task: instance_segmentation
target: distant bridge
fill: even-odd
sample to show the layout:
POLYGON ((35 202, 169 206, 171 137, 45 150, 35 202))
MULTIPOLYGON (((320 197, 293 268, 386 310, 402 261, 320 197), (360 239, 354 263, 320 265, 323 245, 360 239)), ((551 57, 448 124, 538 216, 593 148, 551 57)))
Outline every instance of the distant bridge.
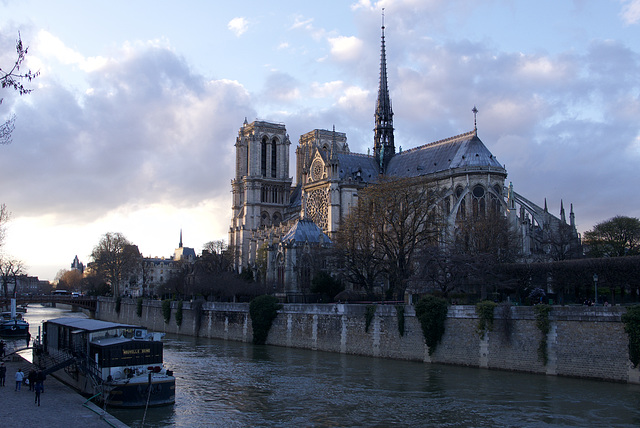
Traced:
MULTIPOLYGON (((35 295, 31 296, 16 296, 16 303, 18 306, 35 303, 45 304, 49 303, 54 304, 64 304, 79 308, 86 309, 92 311, 96 311, 97 305, 97 297, 89 296, 56 295, 55 295, 35 295)), ((0 297, 0 306, 9 309, 11 304, 11 298, 4 297, 0 297)))

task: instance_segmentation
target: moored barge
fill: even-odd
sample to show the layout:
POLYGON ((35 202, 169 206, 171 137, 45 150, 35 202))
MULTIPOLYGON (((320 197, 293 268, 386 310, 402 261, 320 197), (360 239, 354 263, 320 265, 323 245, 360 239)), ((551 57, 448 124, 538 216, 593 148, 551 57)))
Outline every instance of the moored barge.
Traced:
POLYGON ((41 340, 34 346, 34 361, 46 374, 50 373, 87 396, 95 396, 98 401, 114 407, 141 407, 167 405, 175 403, 175 378, 172 371, 163 367, 163 344, 161 339, 164 334, 148 332, 145 327, 88 319, 66 317, 54 319, 44 322, 41 340))

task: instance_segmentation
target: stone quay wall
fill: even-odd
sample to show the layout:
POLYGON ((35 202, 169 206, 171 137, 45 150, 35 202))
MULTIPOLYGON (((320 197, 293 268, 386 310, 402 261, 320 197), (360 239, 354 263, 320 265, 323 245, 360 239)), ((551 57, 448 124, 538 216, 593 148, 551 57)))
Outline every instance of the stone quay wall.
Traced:
MULTIPOLYGON (((513 306, 506 313, 500 307, 496 308, 493 329, 481 336, 478 331, 478 317, 474 306, 450 305, 443 339, 430 356, 412 305, 404 306, 405 332, 399 335, 397 308, 389 305, 376 305, 376 311, 368 329, 366 329, 366 305, 350 304, 285 304, 274 321, 266 344, 367 356, 469 366, 474 367, 596 379, 618 382, 640 384, 640 370, 632 367, 628 352, 628 338, 620 317, 625 311, 625 307, 554 306, 550 313, 551 328, 547 336, 547 364, 543 363, 537 352, 543 335, 537 327, 533 308, 513 306)), ((181 326, 176 323, 177 302, 172 302, 171 318, 168 323, 163 322, 162 301, 148 300, 143 301, 141 317, 137 315, 137 302, 131 299, 121 299, 120 311, 116 313, 116 300, 112 298, 100 298, 96 315, 96 319, 144 326, 151 330, 169 333, 248 342, 252 341, 252 330, 248 304, 208 302, 197 303, 183 302, 181 326)))

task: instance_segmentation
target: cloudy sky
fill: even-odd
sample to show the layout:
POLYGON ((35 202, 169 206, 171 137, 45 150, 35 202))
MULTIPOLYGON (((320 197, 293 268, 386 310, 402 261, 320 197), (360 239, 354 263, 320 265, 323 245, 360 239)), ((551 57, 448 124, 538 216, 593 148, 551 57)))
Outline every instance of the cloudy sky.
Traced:
POLYGON ((51 280, 78 255, 84 263, 104 232, 121 232, 147 256, 171 256, 183 229, 184 243, 199 252, 206 241, 228 238, 235 138, 244 118, 284 122, 292 142, 292 157, 299 135, 317 128, 346 132, 351 150, 364 153, 372 146, 373 115, 379 74, 381 10, 385 8, 389 84, 395 115, 396 145, 405 149, 473 130, 472 106, 477 105, 479 137, 506 168, 517 192, 557 213, 562 199, 567 209, 573 204, 580 233, 615 215, 640 216, 640 0, 563 1, 453 0, 365 0, 204 2, 149 0, 96 2, 76 1, 0 0, 0 67, 6 69, 14 60, 18 32, 29 49, 27 67, 41 72, 27 97, 1 89, 0 121, 17 114, 12 145, 0 146, 0 200, 12 213, 4 249, 5 256, 23 260, 30 274, 51 280))

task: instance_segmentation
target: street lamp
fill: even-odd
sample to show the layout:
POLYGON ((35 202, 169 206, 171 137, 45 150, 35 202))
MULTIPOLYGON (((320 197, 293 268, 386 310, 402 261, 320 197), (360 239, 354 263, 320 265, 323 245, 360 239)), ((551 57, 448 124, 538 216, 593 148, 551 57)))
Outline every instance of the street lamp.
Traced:
POLYGON ((595 305, 597 305, 598 301, 598 287, 597 289, 598 281, 598 275, 596 274, 594 274, 593 277, 595 288, 595 305))

